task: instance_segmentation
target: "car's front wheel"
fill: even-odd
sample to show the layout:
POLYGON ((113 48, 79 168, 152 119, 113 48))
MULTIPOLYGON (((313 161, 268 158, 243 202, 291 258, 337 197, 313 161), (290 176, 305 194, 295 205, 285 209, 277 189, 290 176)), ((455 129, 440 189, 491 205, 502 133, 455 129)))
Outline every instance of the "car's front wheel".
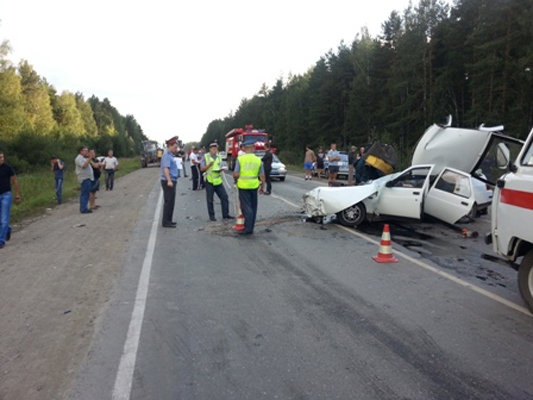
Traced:
POLYGON ((355 227, 361 224, 365 220, 366 216, 366 209, 363 203, 358 203, 354 205, 338 213, 337 212, 337 217, 340 223, 345 226, 350 227, 355 227))
POLYGON ((279 180, 281 181, 285 181, 285 177, 280 177, 279 180))

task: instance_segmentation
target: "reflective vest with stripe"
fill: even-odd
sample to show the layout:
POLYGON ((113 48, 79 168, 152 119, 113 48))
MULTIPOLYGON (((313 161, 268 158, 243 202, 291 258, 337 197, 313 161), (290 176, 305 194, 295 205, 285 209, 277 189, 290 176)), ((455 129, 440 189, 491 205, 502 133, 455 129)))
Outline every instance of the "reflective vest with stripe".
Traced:
POLYGON ((238 157, 240 167, 239 178, 237 184, 238 189, 256 189, 260 186, 260 182, 258 176, 260 171, 261 163, 261 159, 253 154, 248 153, 238 157))
POLYGON ((208 182, 216 186, 217 186, 223 183, 220 171, 218 172, 212 170, 220 170, 220 157, 212 158, 210 154, 207 154, 205 157, 206 161, 206 165, 211 164, 209 163, 214 162, 213 166, 206 170, 206 178, 207 182, 208 182))

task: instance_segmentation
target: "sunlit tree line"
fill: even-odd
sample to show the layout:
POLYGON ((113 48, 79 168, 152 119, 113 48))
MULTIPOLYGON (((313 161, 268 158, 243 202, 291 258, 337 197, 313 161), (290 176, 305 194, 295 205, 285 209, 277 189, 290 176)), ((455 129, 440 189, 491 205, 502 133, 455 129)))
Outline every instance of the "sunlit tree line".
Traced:
POLYGON ((45 78, 40 76, 27 61, 23 60, 16 66, 8 58, 10 50, 9 43, 5 40, 0 46, 0 150, 9 153, 9 162, 22 172, 47 162, 52 154, 65 158, 73 156, 78 145, 87 145, 95 148, 98 154, 106 154, 108 149, 113 149, 117 156, 125 157, 139 153, 140 141, 146 138, 140 126, 132 115, 122 116, 107 98, 101 100, 95 96, 85 99, 83 94, 66 91, 59 93, 45 78))
POLYGON ((279 78, 273 87, 264 86, 250 99, 243 99, 237 109, 224 118, 210 122, 202 139, 203 145, 213 140, 224 141, 224 134, 233 128, 252 124, 273 134, 277 148, 287 157, 299 159, 306 144, 327 146, 335 140, 343 151, 351 144, 362 145, 377 138, 394 145, 405 162, 427 126, 435 122, 444 122, 446 116, 452 114, 456 126, 472 127, 504 124, 508 135, 524 138, 533 124, 533 2, 529 0, 457 0, 452 7, 439 0, 422 0, 416 5, 410 6, 401 13, 393 11, 383 25, 379 37, 371 37, 367 30, 362 30, 351 44, 341 42, 337 49, 324 55, 304 74, 279 78))

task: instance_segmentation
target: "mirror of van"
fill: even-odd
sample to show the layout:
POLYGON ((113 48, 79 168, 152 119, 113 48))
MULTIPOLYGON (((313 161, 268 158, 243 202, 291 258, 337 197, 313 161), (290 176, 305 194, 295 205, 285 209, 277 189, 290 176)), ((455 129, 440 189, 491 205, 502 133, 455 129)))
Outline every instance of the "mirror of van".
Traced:
POLYGON ((496 151, 496 157, 497 167, 500 169, 505 169, 508 167, 510 159, 510 151, 508 147, 503 143, 499 143, 497 146, 496 151))

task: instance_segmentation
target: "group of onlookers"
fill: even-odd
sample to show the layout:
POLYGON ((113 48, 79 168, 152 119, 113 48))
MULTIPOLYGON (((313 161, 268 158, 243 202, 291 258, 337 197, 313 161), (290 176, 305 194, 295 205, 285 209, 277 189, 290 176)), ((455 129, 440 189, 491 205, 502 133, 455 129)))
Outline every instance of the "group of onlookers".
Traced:
MULTIPOLYGON (((95 150, 83 146, 78 149, 79 153, 75 160, 76 173, 78 181, 80 184, 80 213, 91 213, 100 207, 95 204, 96 194, 99 190, 100 186, 100 177, 103 169, 105 172, 105 176, 106 190, 113 190, 114 182, 114 174, 119 163, 117 159, 113 155, 113 151, 109 149, 108 156, 103 159, 96 158, 95 150)), ((61 203, 61 194, 57 193, 58 203, 61 203)), ((53 167, 58 166, 59 159, 53 167)), ((56 192, 58 186, 56 182, 56 192)))
MULTIPOLYGON (((315 169, 319 179, 324 175, 325 165, 325 161, 328 161, 328 186, 332 186, 337 177, 339 170, 341 158, 341 154, 337 149, 336 143, 331 143, 330 150, 326 153, 321 146, 319 147, 316 155, 310 146, 306 146, 306 150, 304 162, 305 174, 305 180, 311 180, 315 169)), ((350 152, 348 154, 348 163, 349 167, 348 180, 348 185, 353 185, 356 183, 355 174, 355 170, 357 165, 362 158, 366 148, 362 145, 358 153, 356 146, 351 146, 350 152)))
MULTIPOLYGON (((113 190, 114 182, 114 174, 119 163, 117 159, 113 155, 113 151, 109 150, 107 157, 98 159, 93 150, 83 146, 79 148, 78 155, 75 160, 76 174, 81 187, 80 200, 80 213, 91 213, 100 206, 95 205, 96 193, 99 189, 101 172, 105 171, 105 178, 106 190, 113 190)), ((4 247, 6 241, 10 240, 11 235, 10 218, 10 212, 13 199, 13 189, 15 193, 14 201, 17 205, 21 202, 20 189, 14 169, 10 165, 5 163, 5 156, 3 152, 0 152, 0 250, 4 247)), ((61 204, 63 199, 62 192, 65 173, 65 163, 56 156, 51 156, 51 169, 54 174, 54 180, 57 203, 61 204)))

